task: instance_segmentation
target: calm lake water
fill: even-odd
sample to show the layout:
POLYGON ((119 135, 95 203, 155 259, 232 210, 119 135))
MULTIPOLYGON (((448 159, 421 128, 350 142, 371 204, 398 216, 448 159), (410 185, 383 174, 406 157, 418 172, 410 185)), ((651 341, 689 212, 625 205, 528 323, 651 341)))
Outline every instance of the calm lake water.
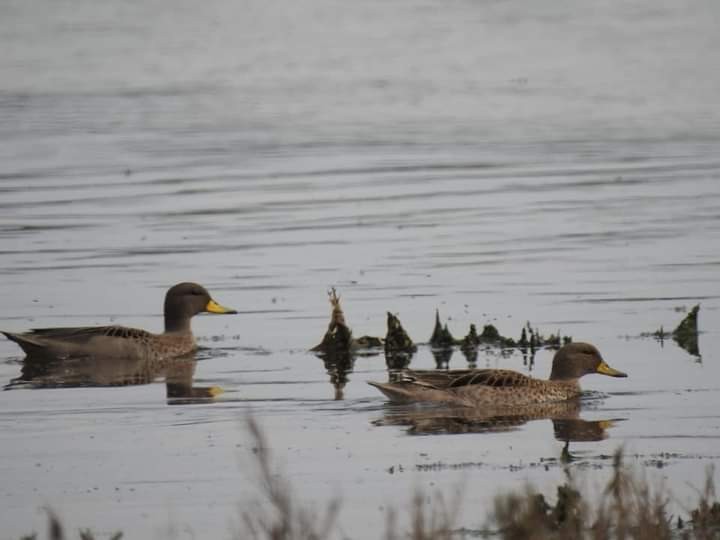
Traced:
MULTIPOLYGON (((201 346, 192 384, 226 389, 216 401, 167 400, 165 381, 117 387, 47 388, 25 384, 0 393, 0 522, 7 539, 45 527, 44 505, 56 509, 70 529, 123 530, 128 537, 228 537, 251 502, 261 500, 245 418, 251 411, 265 430, 275 461, 306 501, 319 507, 339 495, 343 536, 368 539, 383 531, 387 507, 406 508, 414 489, 451 494, 462 485, 466 496, 458 525, 477 530, 495 492, 532 482, 549 491, 565 477, 558 460, 568 426, 541 419, 473 433, 452 434, 416 409, 391 407, 366 381, 387 378, 384 355, 357 357, 349 373, 339 374, 306 350, 320 341, 329 318, 328 288, 336 286, 354 334, 385 335, 385 312, 397 313, 414 341, 428 341, 437 308, 453 333, 462 337, 470 324, 495 324, 502 333, 516 338, 527 320, 546 334, 558 331, 597 345, 611 365, 629 373, 629 379, 585 377, 582 409, 573 413, 587 423, 569 447, 588 487, 597 486, 608 476, 609 454, 622 445, 631 463, 673 488, 679 507, 691 507, 708 465, 720 461, 720 251, 720 3, 601 0, 585 7, 572 2, 263 0, 192 2, 7 1, 0 4, 0 329, 18 331, 32 327, 119 324, 161 330, 163 292, 175 282, 191 280, 206 285, 218 301, 241 311, 236 317, 197 317, 193 326, 201 346), (700 303, 700 357, 639 335, 675 325, 700 303), (341 397, 331 381, 347 378, 341 397)), ((476 365, 508 368, 548 376, 552 351, 540 351, 531 365, 520 356, 481 350, 476 365)), ((13 343, 0 339, 0 383, 4 386, 21 375, 22 353, 13 343)), ((429 349, 421 347, 411 366, 436 367, 429 349)), ((456 350, 449 367, 468 366, 456 350)))

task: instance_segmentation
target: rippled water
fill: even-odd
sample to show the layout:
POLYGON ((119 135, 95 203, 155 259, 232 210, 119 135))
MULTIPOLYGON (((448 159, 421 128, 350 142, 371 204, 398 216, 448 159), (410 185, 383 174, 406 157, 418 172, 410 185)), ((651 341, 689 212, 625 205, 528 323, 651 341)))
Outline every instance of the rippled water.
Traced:
MULTIPOLYGON (((567 430, 605 440, 570 443, 593 482, 606 475, 607 456, 622 444, 635 462, 653 467, 688 504, 708 465, 720 457, 719 297, 720 139, 719 9, 716 3, 599 2, 589 6, 543 2, 236 2, 217 0, 207 3, 3 2, 0 10, 0 258, 0 329, 18 331, 32 327, 118 323, 160 331, 163 291, 176 281, 195 280, 207 286, 219 302, 241 311, 236 317, 197 317, 193 327, 202 347, 192 385, 223 387, 227 393, 213 401, 168 399, 165 381, 120 387, 16 388, 0 393, 0 521, 10 538, 45 527, 41 506, 51 504, 70 524, 142 537, 160 534, 224 536, 239 517, 238 507, 256 497, 250 437, 242 426, 248 410, 260 418, 279 464, 308 501, 343 497, 343 534, 358 539, 383 528, 385 506, 408 502, 414 486, 448 491, 465 483, 467 510, 460 524, 471 529, 497 489, 521 486, 528 479, 548 488, 564 477, 557 462, 567 430), (559 331, 596 344, 613 367, 629 372, 629 379, 586 378, 580 419, 586 423, 505 420, 502 429, 485 429, 473 418, 444 418, 390 406, 366 381, 386 378, 383 355, 358 357, 345 376, 306 351, 320 340, 328 320, 327 288, 337 287, 354 334, 384 335, 386 311, 396 312, 416 342, 430 338, 436 307, 458 337, 473 323, 494 325, 515 338, 527 319, 546 333, 559 331), (700 302, 700 357, 638 335, 674 326, 700 302), (339 401, 331 378, 348 377, 339 401)), ((552 352, 540 351, 531 367, 520 357, 481 352, 477 363, 548 376, 552 352)), ((0 340, 0 383, 20 377, 22 356, 15 344, 0 340)), ((435 367, 430 350, 421 347, 412 366, 435 367)), ((449 367, 468 365, 458 350, 449 367)))

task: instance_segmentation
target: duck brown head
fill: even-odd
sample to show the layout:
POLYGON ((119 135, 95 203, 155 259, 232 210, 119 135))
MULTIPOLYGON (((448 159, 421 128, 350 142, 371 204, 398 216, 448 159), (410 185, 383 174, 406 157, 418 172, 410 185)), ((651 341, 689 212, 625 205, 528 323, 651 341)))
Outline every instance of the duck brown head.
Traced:
POLYGON ((627 374, 612 368, 605 362, 596 347, 588 343, 577 342, 568 344, 559 349, 554 356, 550 380, 576 380, 583 376, 588 374, 597 373, 614 377, 627 377, 627 374))
POLYGON ((190 330, 190 319, 197 314, 205 312, 220 314, 237 314, 236 310, 223 307, 212 299, 208 291, 201 285, 189 282, 184 282, 171 287, 166 294, 164 306, 165 332, 181 332, 190 330))

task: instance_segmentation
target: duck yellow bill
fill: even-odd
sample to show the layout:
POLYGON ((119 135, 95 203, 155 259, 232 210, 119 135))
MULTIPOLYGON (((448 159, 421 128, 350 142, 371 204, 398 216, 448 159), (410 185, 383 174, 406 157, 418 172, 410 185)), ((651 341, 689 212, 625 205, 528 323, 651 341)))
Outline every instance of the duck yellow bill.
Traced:
POLYGON ((237 314, 237 311, 232 309, 227 308, 220 305, 211 299, 207 304, 205 308, 206 312, 218 314, 237 314))
POLYGON ((224 391, 221 387, 217 386, 212 386, 207 389, 209 397, 213 398, 218 396, 224 393, 224 391))
POLYGON ((601 374, 610 376, 615 377, 627 377, 627 374, 610 367, 606 362, 602 361, 597 368, 596 372, 601 374))

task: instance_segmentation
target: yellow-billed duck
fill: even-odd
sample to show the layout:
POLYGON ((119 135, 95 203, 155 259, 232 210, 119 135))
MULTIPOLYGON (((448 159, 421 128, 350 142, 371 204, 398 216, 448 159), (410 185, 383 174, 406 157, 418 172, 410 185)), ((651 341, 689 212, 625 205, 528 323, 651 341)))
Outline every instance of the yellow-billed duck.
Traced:
POLYGON ((579 396, 581 392, 579 380, 584 375, 595 373, 616 377, 628 377, 624 373, 610 367, 603 359, 596 347, 590 344, 577 342, 566 345, 557 351, 554 357, 549 380, 536 379, 514 371, 501 369, 433 370, 405 370, 399 380, 387 383, 368 382, 394 402, 434 402, 473 407, 500 407, 568 400, 579 396))
POLYGON ((234 314, 238 312, 222 306, 213 300, 205 288, 195 283, 186 282, 175 285, 168 290, 165 297, 164 308, 165 331, 159 335, 140 329, 117 326, 85 327, 68 327, 35 329, 25 333, 1 332, 9 339, 15 342, 24 350, 28 357, 59 360, 82 357, 125 358, 139 358, 158 361, 178 357, 193 352, 197 347, 191 330, 190 319, 197 314, 205 312, 220 314, 234 314))

